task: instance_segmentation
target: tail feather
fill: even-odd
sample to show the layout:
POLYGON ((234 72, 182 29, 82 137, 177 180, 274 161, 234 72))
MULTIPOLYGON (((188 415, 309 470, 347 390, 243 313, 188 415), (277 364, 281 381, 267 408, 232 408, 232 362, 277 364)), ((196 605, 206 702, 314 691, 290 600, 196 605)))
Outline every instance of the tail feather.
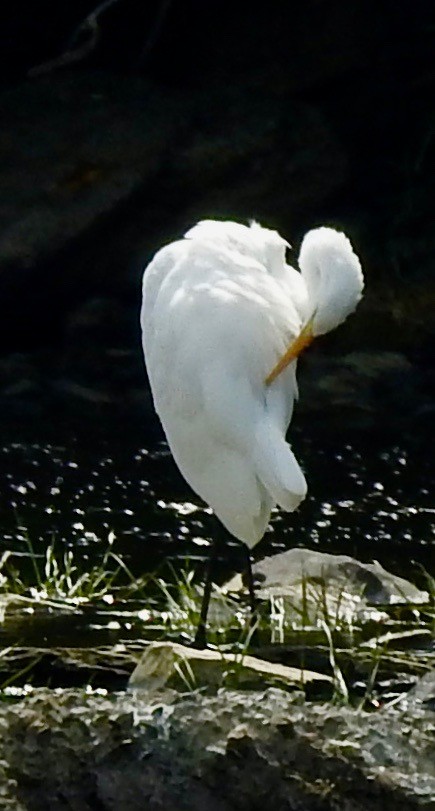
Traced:
POLYGON ((301 469, 290 447, 278 430, 271 425, 265 430, 263 425, 256 442, 255 459, 256 474, 271 497, 281 508, 289 512, 294 511, 305 497, 307 492, 307 485, 301 469))

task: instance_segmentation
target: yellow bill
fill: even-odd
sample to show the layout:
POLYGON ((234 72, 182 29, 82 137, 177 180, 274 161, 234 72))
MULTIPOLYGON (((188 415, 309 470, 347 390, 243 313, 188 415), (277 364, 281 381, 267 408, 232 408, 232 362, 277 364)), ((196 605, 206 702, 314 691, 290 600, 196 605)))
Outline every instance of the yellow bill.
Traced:
POLYGON ((265 384, 269 385, 287 368, 289 364, 299 356, 303 350, 311 344, 314 339, 312 328, 313 322, 313 318, 311 318, 301 331, 299 335, 292 343, 281 357, 275 366, 265 380, 265 384))

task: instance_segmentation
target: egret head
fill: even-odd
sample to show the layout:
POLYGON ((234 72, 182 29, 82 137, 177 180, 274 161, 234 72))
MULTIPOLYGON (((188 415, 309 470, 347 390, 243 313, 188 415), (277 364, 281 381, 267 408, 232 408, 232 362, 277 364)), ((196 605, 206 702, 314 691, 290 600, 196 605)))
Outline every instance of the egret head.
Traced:
POLYGON ((302 276, 306 284, 311 311, 311 325, 313 337, 327 333, 343 322, 355 309, 362 295, 364 283, 360 262, 347 237, 331 228, 322 227, 308 232, 302 242, 299 258, 299 264, 302 276))
POLYGON ((332 228, 322 227, 308 232, 303 240, 299 256, 299 265, 307 291, 307 299, 309 316, 300 333, 279 360, 266 379, 266 384, 270 385, 281 373, 315 338, 332 330, 344 321, 355 309, 362 295, 364 280, 359 260, 346 236, 332 228))

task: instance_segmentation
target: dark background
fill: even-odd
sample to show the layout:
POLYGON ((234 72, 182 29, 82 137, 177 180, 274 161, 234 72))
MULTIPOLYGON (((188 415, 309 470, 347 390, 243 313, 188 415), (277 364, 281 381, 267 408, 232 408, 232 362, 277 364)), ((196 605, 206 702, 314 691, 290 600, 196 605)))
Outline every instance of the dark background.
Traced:
MULTIPOLYGON (((305 230, 322 223, 344 228, 362 258, 367 281, 365 300, 351 324, 325 340, 321 352, 365 351, 399 353, 425 374, 426 393, 433 384, 431 373, 435 299, 433 199, 435 127, 435 5, 431 2, 309 0, 271 3, 119 0, 111 3, 36 1, 10 4, 1 24, 0 75, 2 98, 8 105, 1 142, 5 166, 18 117, 22 134, 26 127, 26 105, 32 108, 31 128, 38 116, 38 93, 61 95, 63 82, 77 97, 91 83, 144 89, 144 99, 153 99, 147 121, 165 144, 130 192, 69 234, 68 207, 62 215, 64 238, 12 259, 0 255, 0 353, 4 358, 19 353, 27 359, 18 376, 34 390, 46 364, 61 377, 87 382, 110 377, 99 350, 89 354, 89 345, 131 352, 127 384, 140 389, 139 333, 137 323, 142 267, 160 244, 179 235, 197 219, 210 216, 242 219, 257 218, 262 224, 278 228, 297 247, 305 230), (98 40, 84 57, 70 62, 64 53, 77 51, 90 42, 89 28, 79 26, 93 10, 98 14, 98 40), (36 354, 49 349, 55 352, 54 360, 36 354)), ((105 176, 94 158, 75 162, 65 183, 77 206, 105 176)), ((57 134, 45 104, 40 106, 40 120, 47 116, 46 130, 35 128, 34 142, 22 148, 26 157, 47 138, 47 173, 56 166, 57 134)), ((7 391, 13 373, 3 364, 7 391)), ((41 183, 41 196, 48 197, 51 186, 41 183)), ((131 156, 127 149, 122 159, 127 167, 131 156)))

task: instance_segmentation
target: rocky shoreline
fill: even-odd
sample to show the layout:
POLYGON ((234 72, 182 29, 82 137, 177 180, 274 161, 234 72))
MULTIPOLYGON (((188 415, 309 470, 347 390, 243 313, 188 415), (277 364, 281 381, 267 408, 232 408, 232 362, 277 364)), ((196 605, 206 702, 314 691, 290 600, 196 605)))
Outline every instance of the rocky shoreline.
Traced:
POLYGON ((289 694, 275 688, 251 692, 221 690, 216 694, 138 691, 134 693, 103 696, 90 692, 37 690, 25 700, 0 708, 2 789, 0 795, 0 807, 12 811, 73 808, 130 811, 146 808, 150 811, 204 811, 240 811, 258 809, 281 811, 366 811, 431 811, 435 808, 433 678, 427 677, 399 702, 371 715, 344 707, 305 703, 301 694, 289 694))

